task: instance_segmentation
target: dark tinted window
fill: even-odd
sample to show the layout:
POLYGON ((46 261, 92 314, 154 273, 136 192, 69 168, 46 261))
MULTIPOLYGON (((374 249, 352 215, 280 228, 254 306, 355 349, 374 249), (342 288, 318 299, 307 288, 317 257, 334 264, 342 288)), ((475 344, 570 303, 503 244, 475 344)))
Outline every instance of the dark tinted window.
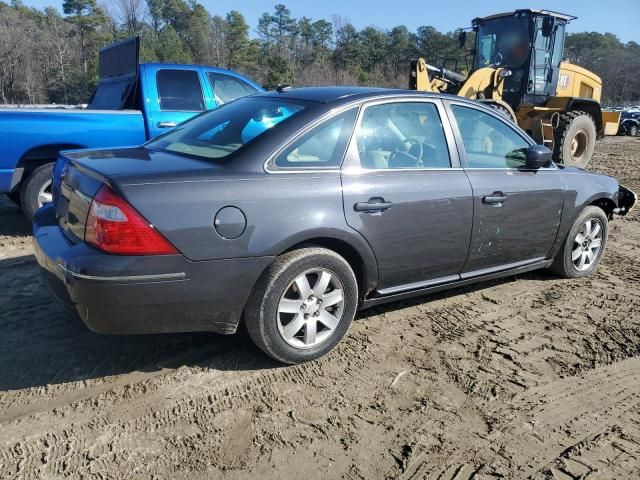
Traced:
POLYGON ((503 121, 491 115, 476 109, 452 105, 452 109, 462 137, 470 168, 520 168, 525 166, 526 160, 526 152, 530 144, 512 128, 503 121))
POLYGON ((198 116, 184 123, 167 133, 147 143, 147 148, 174 152, 204 159, 219 160, 227 157, 260 135, 296 114, 305 108, 305 103, 287 99, 272 99, 261 97, 251 97, 240 99, 234 102, 198 116))
POLYGON ((212 72, 208 72, 208 78, 214 94, 215 101, 218 106, 232 101, 242 97, 250 95, 257 92, 257 89, 245 82, 237 78, 228 75, 212 72))
POLYGON ((191 70, 176 70, 164 69, 157 72, 157 84, 159 99, 161 110, 168 111, 187 111, 192 112, 203 111, 205 108, 203 96, 197 71, 191 70))
POLYGON ((97 86, 90 101, 88 109, 105 109, 118 110, 122 107, 126 99, 125 98, 131 87, 132 80, 130 79, 114 82, 106 82, 97 86))
POLYGON ((340 166, 357 113, 357 108, 353 108, 321 123, 296 140, 283 151, 275 160, 275 165, 284 168, 335 168, 340 166))

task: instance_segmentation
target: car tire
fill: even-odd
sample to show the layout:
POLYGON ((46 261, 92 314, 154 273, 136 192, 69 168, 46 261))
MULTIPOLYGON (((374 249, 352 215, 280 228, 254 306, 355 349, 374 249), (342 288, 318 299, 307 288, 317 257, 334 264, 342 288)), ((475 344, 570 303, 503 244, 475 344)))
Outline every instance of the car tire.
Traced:
POLYGON ((23 180, 20 190, 20 204, 24 214, 30 222, 32 221, 36 211, 43 204, 40 198, 41 194, 46 193, 47 185, 50 190, 53 172, 54 163, 48 163, 38 167, 31 172, 27 178, 23 180))
POLYGON ((565 278, 578 278, 592 274, 597 268, 605 251, 608 238, 608 218, 603 210, 595 206, 588 206, 581 213, 575 221, 551 267, 552 271, 565 278), (591 224, 590 231, 587 230, 587 224, 591 224), (595 244, 599 240, 597 251, 595 244), (596 225, 600 227, 596 233, 596 225), (592 255, 591 259, 588 252, 592 255))
POLYGON ((257 346, 274 359, 287 364, 298 364, 316 359, 326 354, 336 346, 346 333, 355 315, 358 304, 358 287, 356 277, 349 263, 341 256, 330 250, 317 247, 310 247, 290 251, 278 257, 275 261, 261 276, 255 286, 245 307, 244 318, 250 336, 257 346), (324 284, 326 288, 320 292, 324 284))
POLYGON ((631 126, 629 130, 629 135, 632 136, 637 136, 638 132, 638 127, 634 125, 635 126, 631 126))

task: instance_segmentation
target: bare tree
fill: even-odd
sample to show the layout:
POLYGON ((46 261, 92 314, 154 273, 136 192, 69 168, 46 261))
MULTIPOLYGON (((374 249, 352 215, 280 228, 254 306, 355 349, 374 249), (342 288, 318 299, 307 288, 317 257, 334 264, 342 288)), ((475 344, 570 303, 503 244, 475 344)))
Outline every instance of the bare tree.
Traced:
POLYGON ((112 0, 110 12, 115 18, 114 18, 122 27, 126 32, 128 36, 131 36, 139 33, 148 16, 148 8, 146 2, 143 0, 112 0))

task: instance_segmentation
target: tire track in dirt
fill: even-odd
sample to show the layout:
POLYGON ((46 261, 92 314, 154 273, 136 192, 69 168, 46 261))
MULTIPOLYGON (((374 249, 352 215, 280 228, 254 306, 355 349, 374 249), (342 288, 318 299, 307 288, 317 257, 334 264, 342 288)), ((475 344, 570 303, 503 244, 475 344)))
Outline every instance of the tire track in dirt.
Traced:
MULTIPOLYGON (((41 428, 41 414, 37 413, 19 418, 5 418, 2 426, 4 446, 0 452, 0 478, 36 478, 40 475, 59 475, 83 471, 86 461, 87 446, 96 442, 108 432, 112 437, 103 455, 111 456, 121 440, 126 446, 131 440, 118 435, 118 431, 130 431, 151 441, 159 429, 170 437, 170 433, 192 424, 196 417, 199 434, 205 431, 216 432, 216 420, 233 412, 258 411, 268 412, 282 403, 277 385, 305 385, 312 379, 335 375, 350 378, 356 377, 365 369, 370 358, 365 342, 350 339, 328 357, 314 363, 285 368, 281 367, 252 371, 265 363, 254 348, 245 348, 241 355, 247 356, 239 373, 222 372, 211 367, 229 356, 230 350, 203 361, 199 367, 183 368, 176 372, 161 373, 140 376, 137 384, 133 377, 125 384, 120 382, 92 391, 92 395, 64 405, 55 405, 49 427, 44 434, 35 433, 41 428), (55 416, 64 420, 64 426, 55 427, 55 416), (68 438, 82 438, 82 443, 70 442, 68 438), (30 471, 37 472, 37 476, 22 475, 30 471), (23 463, 27 459, 32 463, 23 463)), ((127 449, 123 447, 119 454, 128 457, 127 449)), ((162 471, 170 466, 157 465, 162 471)), ((237 365, 244 361, 235 359, 237 365)))
POLYGON ((511 405, 515 413, 508 425, 495 440, 501 447, 502 456, 510 459, 513 464, 521 466, 515 472, 521 477, 526 479, 551 463, 566 451, 592 436, 608 430, 615 425, 624 424, 629 412, 640 407, 640 359, 632 358, 590 372, 581 377, 574 377, 533 388, 515 398, 511 405))

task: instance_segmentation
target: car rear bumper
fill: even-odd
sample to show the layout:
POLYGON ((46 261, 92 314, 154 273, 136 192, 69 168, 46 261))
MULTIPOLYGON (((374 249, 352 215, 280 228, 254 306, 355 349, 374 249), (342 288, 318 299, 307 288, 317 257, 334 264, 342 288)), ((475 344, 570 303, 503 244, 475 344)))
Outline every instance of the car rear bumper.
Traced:
POLYGON ((47 287, 60 302, 77 313, 88 328, 95 332, 110 334, 135 334, 198 331, 210 331, 227 334, 235 332, 247 298, 258 276, 272 261, 274 257, 259 257, 192 262, 180 255, 150 256, 121 256, 105 254, 81 242, 75 244, 69 241, 57 224, 53 205, 39 210, 34 220, 34 240, 35 254, 47 287))

